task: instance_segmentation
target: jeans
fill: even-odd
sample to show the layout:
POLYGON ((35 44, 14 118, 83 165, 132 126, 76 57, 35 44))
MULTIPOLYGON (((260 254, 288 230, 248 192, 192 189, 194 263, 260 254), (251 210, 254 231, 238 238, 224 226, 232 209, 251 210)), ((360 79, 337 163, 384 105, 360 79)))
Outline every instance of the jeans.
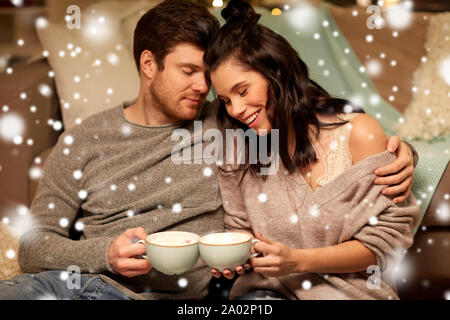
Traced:
POLYGON ((106 283, 100 277, 90 277, 79 275, 79 280, 78 285, 73 286, 61 277, 62 271, 46 271, 36 274, 29 274, 19 275, 10 280, 6 280, 0 281, 0 300, 129 300, 131 299, 114 287, 106 283))

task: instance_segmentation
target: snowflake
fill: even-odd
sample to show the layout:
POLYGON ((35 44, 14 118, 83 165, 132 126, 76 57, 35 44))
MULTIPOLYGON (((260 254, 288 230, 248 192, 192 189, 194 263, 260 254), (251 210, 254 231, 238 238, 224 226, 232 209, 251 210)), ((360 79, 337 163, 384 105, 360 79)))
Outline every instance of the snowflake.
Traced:
POLYGON ((62 218, 59 220, 59 224, 62 228, 66 228, 69 224, 69 220, 66 218, 62 218))
POLYGON ((73 175, 74 179, 79 180, 81 179, 83 175, 81 171, 82 170, 75 170, 74 172, 73 170, 73 175))
POLYGON ((35 180, 39 180, 42 176, 42 169, 38 167, 31 167, 29 171, 29 175, 30 179, 35 180))
POLYGON ((36 28, 41 29, 46 28, 48 26, 48 22, 46 18, 42 17, 38 17, 35 21, 35 24, 36 28))
POLYGON ((23 137, 21 136, 15 136, 13 139, 13 143, 17 145, 18 145, 22 144, 23 140, 23 137))
POLYGON ((85 190, 80 190, 78 193, 78 197, 83 200, 87 198, 87 191, 85 190))
POLYGON ((450 290, 446 290, 444 293, 444 299, 446 300, 450 300, 450 290))
POLYGON ((54 295, 50 294, 47 294, 43 295, 36 299, 39 300, 57 300, 57 299, 54 295))
POLYGON ((0 119, 0 135, 4 140, 8 141, 12 141, 15 137, 23 135, 25 127, 24 120, 18 115, 14 113, 8 113, 10 114, 3 115, 0 119))
POLYGON ((369 224, 373 226, 378 224, 378 218, 375 216, 373 216, 369 218, 369 224))
POLYGON ((130 135, 132 130, 130 126, 126 125, 125 125, 121 127, 121 130, 122 134, 126 135, 130 135))
POLYGON ((67 281, 67 280, 69 277, 69 273, 66 271, 62 271, 60 274, 60 279, 63 281, 67 281))
POLYGON ((411 6, 407 4, 408 1, 397 5, 389 6, 387 9, 386 16, 387 22, 391 28, 401 30, 408 28, 410 26, 412 18, 411 10, 411 6))
POLYGON ((55 131, 57 131, 61 130, 63 126, 61 121, 57 120, 58 121, 54 121, 52 126, 55 131))
POLYGON ((175 203, 172 208, 172 212, 176 213, 180 213, 182 211, 182 207, 180 203, 175 203))
POLYGON ((107 60, 110 64, 115 66, 119 65, 120 61, 120 59, 117 54, 111 52, 107 54, 107 60))
POLYGON ((304 280, 302 283, 302 287, 304 290, 308 290, 311 289, 312 285, 310 281, 308 280, 304 280))
POLYGON ((352 113, 353 111, 353 106, 349 104, 346 104, 344 107, 344 112, 347 113, 352 113))
POLYGON ((296 224, 298 221, 298 215, 294 213, 293 215, 292 213, 289 219, 292 224, 296 224))
POLYGON ((262 193, 258 195, 258 199, 261 203, 265 203, 267 200, 267 194, 263 193, 262 193))
POLYGON ((12 260, 13 259, 15 258, 16 254, 14 250, 12 249, 10 249, 6 251, 6 256, 7 258, 12 260))
POLYGON ((208 167, 203 170, 203 175, 206 177, 210 177, 212 174, 212 169, 208 167))
POLYGON ((188 280, 185 278, 180 278, 178 281, 178 286, 182 288, 185 288, 188 284, 188 280))
POLYGON ((75 230, 79 231, 80 233, 84 228, 84 223, 80 221, 77 221, 75 224, 75 230))
POLYGON ((135 184, 131 183, 128 185, 128 190, 130 191, 134 191, 136 188, 135 184))
POLYGON ((66 135, 63 140, 66 145, 72 145, 74 141, 73 137, 70 135, 66 135))
POLYGON ((445 82, 450 86, 450 56, 448 56, 440 63, 439 67, 439 71, 440 75, 445 82))
POLYGON ((369 60, 366 64, 367 71, 371 76, 376 77, 380 75, 382 71, 383 68, 379 60, 375 59, 371 59, 373 60, 369 60))
POLYGON ((331 141, 329 146, 330 150, 337 150, 338 146, 339 145, 337 141, 333 140, 334 141, 331 141))
POLYGON ((112 191, 116 191, 117 190, 117 186, 114 184, 113 183, 110 187, 111 192, 112 191))
POLYGON ((52 93, 52 89, 46 84, 43 83, 38 86, 38 90, 41 95, 45 97, 51 97, 52 93))
POLYGON ((318 206, 319 205, 313 205, 309 210, 309 214, 313 217, 318 217, 320 214, 320 210, 318 206))

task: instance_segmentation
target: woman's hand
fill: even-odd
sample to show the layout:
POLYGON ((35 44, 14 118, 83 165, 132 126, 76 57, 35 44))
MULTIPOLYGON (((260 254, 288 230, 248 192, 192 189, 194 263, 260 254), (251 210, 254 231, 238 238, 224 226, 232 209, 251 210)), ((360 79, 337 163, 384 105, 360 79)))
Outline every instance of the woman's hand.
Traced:
POLYGON ((252 268, 251 267, 250 263, 246 263, 242 266, 243 265, 237 266, 235 267, 235 271, 232 271, 228 269, 225 269, 221 274, 221 272, 216 269, 212 269, 211 271, 212 275, 216 278, 220 278, 222 275, 223 274, 224 277, 228 279, 232 279, 234 278, 236 273, 239 275, 240 275, 244 274, 246 270, 250 270, 252 268))
POLYGON ((278 277, 301 271, 300 264, 301 262, 295 249, 290 248, 282 243, 273 241, 264 237, 260 233, 256 233, 256 238, 261 241, 254 244, 255 250, 264 254, 264 256, 250 259, 251 265, 255 271, 271 277, 278 277))
POLYGON ((413 182, 414 175, 413 156, 412 152, 408 145, 395 136, 392 136, 388 142, 388 151, 397 153, 397 158, 393 163, 379 168, 375 170, 375 174, 378 176, 374 181, 375 184, 389 185, 383 189, 382 194, 389 196, 397 196, 393 199, 394 203, 398 203, 404 200, 409 196, 413 182))

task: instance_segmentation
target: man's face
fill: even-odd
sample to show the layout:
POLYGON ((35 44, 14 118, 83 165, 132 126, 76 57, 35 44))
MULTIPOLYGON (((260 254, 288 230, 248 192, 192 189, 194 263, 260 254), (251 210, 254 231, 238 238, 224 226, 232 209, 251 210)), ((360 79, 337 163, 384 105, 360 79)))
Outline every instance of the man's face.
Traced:
POLYGON ((205 79, 205 69, 203 61, 203 50, 189 43, 181 43, 174 47, 172 51, 164 58, 164 71, 157 70, 150 86, 150 92, 157 107, 166 119, 164 122, 171 123, 187 120, 193 120, 204 103, 210 88, 205 79))

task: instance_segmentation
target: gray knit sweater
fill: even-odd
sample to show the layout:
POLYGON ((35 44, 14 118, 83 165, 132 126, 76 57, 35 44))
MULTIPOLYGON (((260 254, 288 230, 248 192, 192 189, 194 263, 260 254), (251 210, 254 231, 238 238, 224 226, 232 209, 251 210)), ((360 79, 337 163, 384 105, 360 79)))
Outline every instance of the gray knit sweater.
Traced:
MULTIPOLYGON (((171 141, 172 130, 185 128, 193 135, 194 125, 192 121, 157 127, 142 126, 127 121, 122 110, 130 104, 125 104, 90 117, 77 126, 63 133, 47 160, 31 209, 34 221, 32 229, 23 235, 20 240, 19 263, 24 272, 33 273, 48 270, 65 270, 72 265, 79 267, 82 273, 89 276, 97 275, 134 299, 197 299, 206 296, 211 270, 200 260, 192 270, 179 276, 166 276, 155 270, 146 275, 128 278, 113 273, 108 261, 108 250, 112 240, 129 228, 143 227, 148 234, 166 230, 177 230, 193 232, 201 235, 212 232, 222 232, 224 227, 224 216, 218 189, 216 165, 198 164, 176 164, 172 161, 171 152, 180 141, 171 141), (69 237, 69 231, 73 226, 81 232, 81 238, 75 241, 69 237)), ((208 103, 197 118, 202 121, 203 131, 216 127, 217 105, 208 103)), ((198 136, 185 147, 194 149, 194 144, 200 144, 204 148, 208 143, 202 143, 202 137, 198 136)))
POLYGON ((240 190, 237 175, 219 175, 219 182, 223 205, 225 210, 225 229, 242 230, 255 234, 259 232, 271 240, 281 242, 292 248, 315 248, 331 246, 356 238, 375 253, 377 264, 369 273, 364 272, 335 274, 305 273, 295 273, 280 278, 270 277, 251 271, 239 277, 234 284, 231 293, 232 299, 258 288, 276 290, 291 299, 398 299, 394 279, 396 266, 407 248, 414 242, 411 230, 415 224, 419 223, 420 209, 412 195, 408 199, 397 205, 389 198, 380 193, 384 186, 373 184, 375 169, 392 162, 396 156, 386 151, 360 161, 316 191, 312 190, 299 172, 288 176, 281 165, 277 175, 267 176, 266 182, 247 174, 244 178, 240 190), (375 281, 377 267, 381 277, 379 285, 375 281))

